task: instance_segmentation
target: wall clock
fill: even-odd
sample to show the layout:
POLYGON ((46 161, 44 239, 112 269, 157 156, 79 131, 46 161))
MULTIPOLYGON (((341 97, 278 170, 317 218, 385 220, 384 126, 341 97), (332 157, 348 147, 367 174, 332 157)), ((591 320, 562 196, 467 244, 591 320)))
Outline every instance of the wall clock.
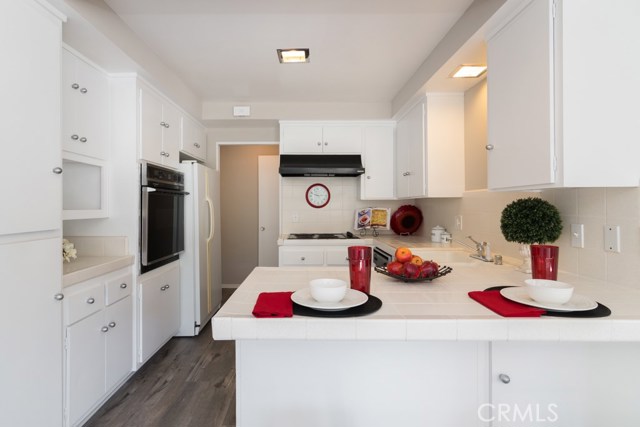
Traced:
POLYGON ((330 191, 325 185, 318 183, 309 186, 306 192, 306 200, 309 205, 314 208, 321 208, 325 206, 329 203, 330 199, 330 191))

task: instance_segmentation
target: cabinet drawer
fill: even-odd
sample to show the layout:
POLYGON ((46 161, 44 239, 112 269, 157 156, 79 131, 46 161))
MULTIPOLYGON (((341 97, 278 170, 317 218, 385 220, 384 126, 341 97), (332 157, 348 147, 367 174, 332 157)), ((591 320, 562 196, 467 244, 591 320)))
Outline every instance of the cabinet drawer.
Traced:
POLYGON ((131 294, 132 290, 133 279, 131 274, 126 274, 110 280, 106 282, 106 301, 105 303, 107 306, 112 304, 131 294))
POLYGON ((280 266, 301 266, 305 265, 312 266, 322 266, 324 263, 324 249, 307 249, 303 250, 282 250, 280 254, 280 266))
POLYGON ((104 291, 104 286, 102 282, 96 282, 96 283, 83 288, 82 290, 72 293, 65 298, 65 321, 68 326, 104 308, 105 304, 104 291))
POLYGON ((326 265, 331 266, 341 266, 349 264, 348 259, 348 254, 347 247, 339 247, 335 248, 330 248, 326 249, 326 265))

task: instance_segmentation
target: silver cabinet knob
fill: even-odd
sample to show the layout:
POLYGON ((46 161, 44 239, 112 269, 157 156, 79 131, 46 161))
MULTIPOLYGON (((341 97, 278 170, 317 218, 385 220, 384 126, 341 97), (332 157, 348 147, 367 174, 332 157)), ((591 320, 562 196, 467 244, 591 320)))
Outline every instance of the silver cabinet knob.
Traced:
POLYGON ((302 260, 300 261, 305 261, 306 258, 304 256, 300 258, 302 260))
POLYGON ((324 145, 327 146, 328 146, 328 142, 324 142, 324 145))
POLYGON ((371 176, 367 176, 366 179, 371 179, 371 176))
POLYGON ((107 326, 103 326, 101 329, 101 331, 105 333, 108 332, 109 328, 107 326))
POLYGON ((411 173, 407 171, 408 172, 405 172, 401 175, 406 176, 410 176, 411 173))
POLYGON ((166 291, 165 290, 169 289, 170 285, 167 284, 163 286, 159 289, 162 291, 166 291))
POLYGON ((169 123, 165 123, 165 128, 169 128, 170 126, 170 124, 169 123))
POLYGON ((504 374, 499 374, 499 376, 498 377, 501 382, 505 384, 509 384, 511 380, 509 376, 510 375, 504 374))
POLYGON ((491 144, 487 144, 485 147, 486 150, 489 151, 493 150, 494 148, 495 147, 491 144))
POLYGON ((166 157, 170 157, 170 153, 166 152, 165 155, 166 157))
POLYGON ((161 151, 160 155, 163 156, 165 156, 166 153, 163 151, 161 151))
POLYGON ((116 324, 115 322, 111 322, 107 325, 111 328, 113 328, 117 325, 116 324))
POLYGON ((85 137, 81 137, 79 140, 80 142, 85 143, 87 142, 87 138, 85 137))
POLYGON ((263 226, 261 226, 260 229, 260 231, 264 231, 267 229, 263 226))
POLYGON ((55 174, 61 174, 63 171, 64 170, 60 167, 56 167, 52 169, 52 172, 55 174))
POLYGON ((55 294, 53 298, 54 298, 54 300, 60 301, 64 299, 64 294, 60 293, 56 293, 58 294, 55 294))
POLYGON ((74 83, 71 85, 72 89, 77 90, 79 88, 79 84, 75 83, 74 83))
POLYGON ((196 148, 200 148, 201 147, 199 143, 195 143, 193 144, 196 148))
POLYGON ((323 144, 321 142, 317 142, 317 146, 321 146, 323 144))
POLYGON ((80 137, 76 134, 73 134, 71 137, 72 140, 78 140, 79 138, 80 137))
POLYGON ((164 121, 160 123, 161 126, 166 127, 166 123, 164 121))
POLYGON ((87 93, 88 90, 86 88, 82 88, 81 90, 80 88, 80 92, 84 94, 87 93))
POLYGON ((120 288, 125 289, 127 288, 127 284, 126 283, 122 283, 121 285, 120 283, 120 288))
POLYGON ((95 303, 95 299, 92 297, 90 297, 85 301, 89 304, 93 304, 95 303))

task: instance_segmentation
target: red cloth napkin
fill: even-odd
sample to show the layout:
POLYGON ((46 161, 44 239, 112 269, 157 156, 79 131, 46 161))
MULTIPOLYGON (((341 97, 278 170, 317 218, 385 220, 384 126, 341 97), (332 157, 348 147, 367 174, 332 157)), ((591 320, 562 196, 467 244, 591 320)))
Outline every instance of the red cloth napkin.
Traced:
POLYGON ((471 298, 498 314, 504 317, 539 317, 547 312, 542 309, 521 304, 510 300, 502 296, 499 290, 492 290, 490 291, 472 291, 468 293, 471 298))
POLYGON ((256 317, 275 317, 279 318, 284 317, 292 317, 293 313, 293 303, 291 299, 292 292, 262 292, 258 297, 252 313, 256 317))

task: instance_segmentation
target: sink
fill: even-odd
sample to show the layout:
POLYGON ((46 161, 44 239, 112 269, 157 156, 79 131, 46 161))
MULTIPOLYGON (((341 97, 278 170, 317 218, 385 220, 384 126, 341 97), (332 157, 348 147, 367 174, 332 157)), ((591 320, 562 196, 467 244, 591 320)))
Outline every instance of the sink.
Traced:
POLYGON ((416 248, 415 250, 411 249, 412 253, 419 256, 424 260, 432 260, 436 262, 440 265, 445 265, 453 267, 456 266, 475 266, 481 262, 470 257, 468 252, 461 250, 438 250, 420 249, 416 248))

